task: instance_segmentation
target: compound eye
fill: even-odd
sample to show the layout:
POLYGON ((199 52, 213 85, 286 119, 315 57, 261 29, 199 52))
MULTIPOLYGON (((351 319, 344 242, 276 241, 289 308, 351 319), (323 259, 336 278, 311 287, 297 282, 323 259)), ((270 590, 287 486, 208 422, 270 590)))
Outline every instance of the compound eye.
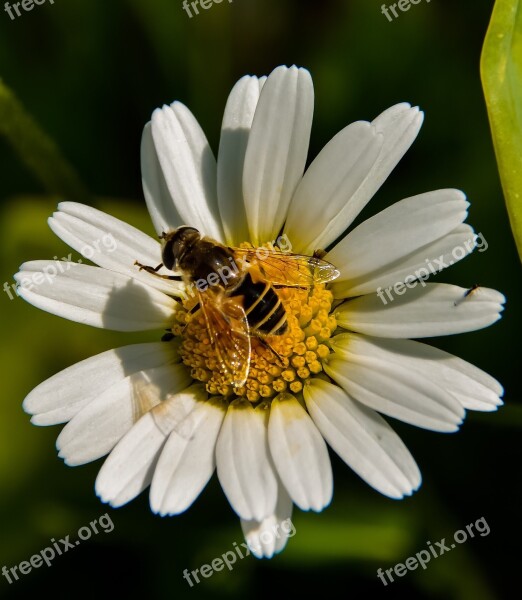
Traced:
POLYGON ((176 264, 177 262, 173 250, 173 245, 171 241, 168 241, 162 250, 162 260, 163 264, 167 269, 171 270, 175 270, 176 264))

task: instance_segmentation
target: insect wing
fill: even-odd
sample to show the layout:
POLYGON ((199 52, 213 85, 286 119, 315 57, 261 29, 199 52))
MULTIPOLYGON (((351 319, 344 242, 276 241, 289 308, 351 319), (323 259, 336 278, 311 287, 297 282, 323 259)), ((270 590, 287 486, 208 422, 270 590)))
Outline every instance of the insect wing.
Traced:
POLYGON ((332 264, 319 258, 296 254, 274 251, 264 248, 250 249, 234 248, 234 255, 241 257, 242 261, 247 261, 247 265, 254 269, 258 269, 262 277, 273 284, 291 287, 308 287, 314 284, 325 284, 337 278, 341 274, 332 264))
POLYGON ((220 366, 224 373, 230 376, 232 384, 236 387, 241 387, 246 383, 250 365, 250 359, 251 343, 249 327, 245 311, 235 298, 228 298, 221 294, 214 294, 207 291, 199 294, 199 300, 205 319, 210 340, 216 351, 220 366))

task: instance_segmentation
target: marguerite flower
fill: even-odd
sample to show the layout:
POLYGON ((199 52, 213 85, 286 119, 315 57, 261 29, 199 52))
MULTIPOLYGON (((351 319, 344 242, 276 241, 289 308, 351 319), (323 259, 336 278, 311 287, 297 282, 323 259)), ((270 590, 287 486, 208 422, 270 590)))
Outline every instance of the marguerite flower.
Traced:
POLYGON ((144 131, 141 156, 145 199, 158 235, 185 224, 220 242, 234 246, 272 242, 283 231, 296 253, 311 255, 318 249, 329 250, 325 258, 341 272, 332 285, 317 285, 311 290, 288 288, 277 290, 288 317, 288 331, 274 342, 285 364, 261 346, 252 348, 251 367, 246 385, 237 389, 229 384, 221 371, 202 318, 188 318, 185 284, 167 280, 138 269, 134 261, 153 266, 161 262, 160 243, 121 221, 87 206, 64 201, 48 222, 53 231, 76 251, 96 247, 91 259, 99 266, 70 264, 38 285, 27 285, 34 273, 48 270, 52 261, 26 262, 16 276, 22 296, 33 305, 57 315, 89 325, 121 331, 170 330, 173 340, 126 346, 94 356, 68 368, 39 385, 25 398, 24 407, 36 425, 67 423, 56 441, 60 456, 70 465, 81 465, 109 454, 99 473, 95 489, 102 500, 118 508, 150 486, 151 510, 164 516, 181 513, 193 503, 217 468, 217 476, 255 555, 269 557, 284 548, 286 537, 272 535, 276 527, 291 516, 293 503, 303 510, 320 511, 332 501, 333 480, 327 444, 364 480, 387 497, 401 498, 417 489, 422 479, 414 459, 382 414, 432 431, 457 431, 467 410, 493 411, 501 404, 502 387, 493 378, 465 361, 433 347, 409 339, 461 333, 487 327, 498 319, 505 298, 496 290, 481 288, 469 296, 463 287, 423 281, 427 263, 434 272, 470 253, 477 238, 465 221, 468 204, 460 190, 438 190, 402 200, 343 235, 416 138, 424 115, 406 103, 391 107, 371 122, 354 122, 334 137, 305 171, 314 102, 312 79, 305 69, 278 67, 268 78, 244 77, 235 85, 226 104, 217 163, 200 126, 187 108, 178 101, 155 111, 144 131), (405 282, 392 300, 383 302, 376 292, 405 282), (116 246, 92 243, 110 234, 116 246))

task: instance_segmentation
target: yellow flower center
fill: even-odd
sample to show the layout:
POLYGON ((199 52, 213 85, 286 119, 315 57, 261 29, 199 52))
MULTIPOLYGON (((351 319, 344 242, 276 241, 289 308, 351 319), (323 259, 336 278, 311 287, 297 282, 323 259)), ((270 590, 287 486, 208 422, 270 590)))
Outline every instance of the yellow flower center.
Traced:
POLYGON ((286 311, 288 326, 286 334, 266 337, 266 343, 261 343, 252 331, 252 339, 249 374, 245 386, 236 388, 232 384, 229 375, 222 373, 215 349, 211 343, 203 314, 199 311, 192 315, 188 312, 194 305, 194 300, 186 300, 176 315, 176 322, 172 328, 173 335, 181 336, 180 354, 184 363, 191 369, 191 374, 194 379, 205 383, 208 393, 214 395, 244 397, 253 403, 272 398, 282 392, 288 391, 298 394, 303 388, 303 384, 312 376, 322 372, 322 362, 330 353, 329 339, 337 327, 336 319, 330 312, 334 295, 322 285, 317 285, 310 289, 290 288, 277 288, 277 293, 286 311))

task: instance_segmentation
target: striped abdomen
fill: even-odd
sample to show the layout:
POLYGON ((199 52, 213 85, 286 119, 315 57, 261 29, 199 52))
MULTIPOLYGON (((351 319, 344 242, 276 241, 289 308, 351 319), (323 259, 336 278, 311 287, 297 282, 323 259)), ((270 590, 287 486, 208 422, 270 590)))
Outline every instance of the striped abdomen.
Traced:
POLYGON ((239 286, 233 291, 232 296, 244 296, 243 306, 250 328, 264 335, 280 335, 285 333, 288 328, 286 312, 280 299, 269 282, 264 281, 254 282, 248 272, 239 286))

